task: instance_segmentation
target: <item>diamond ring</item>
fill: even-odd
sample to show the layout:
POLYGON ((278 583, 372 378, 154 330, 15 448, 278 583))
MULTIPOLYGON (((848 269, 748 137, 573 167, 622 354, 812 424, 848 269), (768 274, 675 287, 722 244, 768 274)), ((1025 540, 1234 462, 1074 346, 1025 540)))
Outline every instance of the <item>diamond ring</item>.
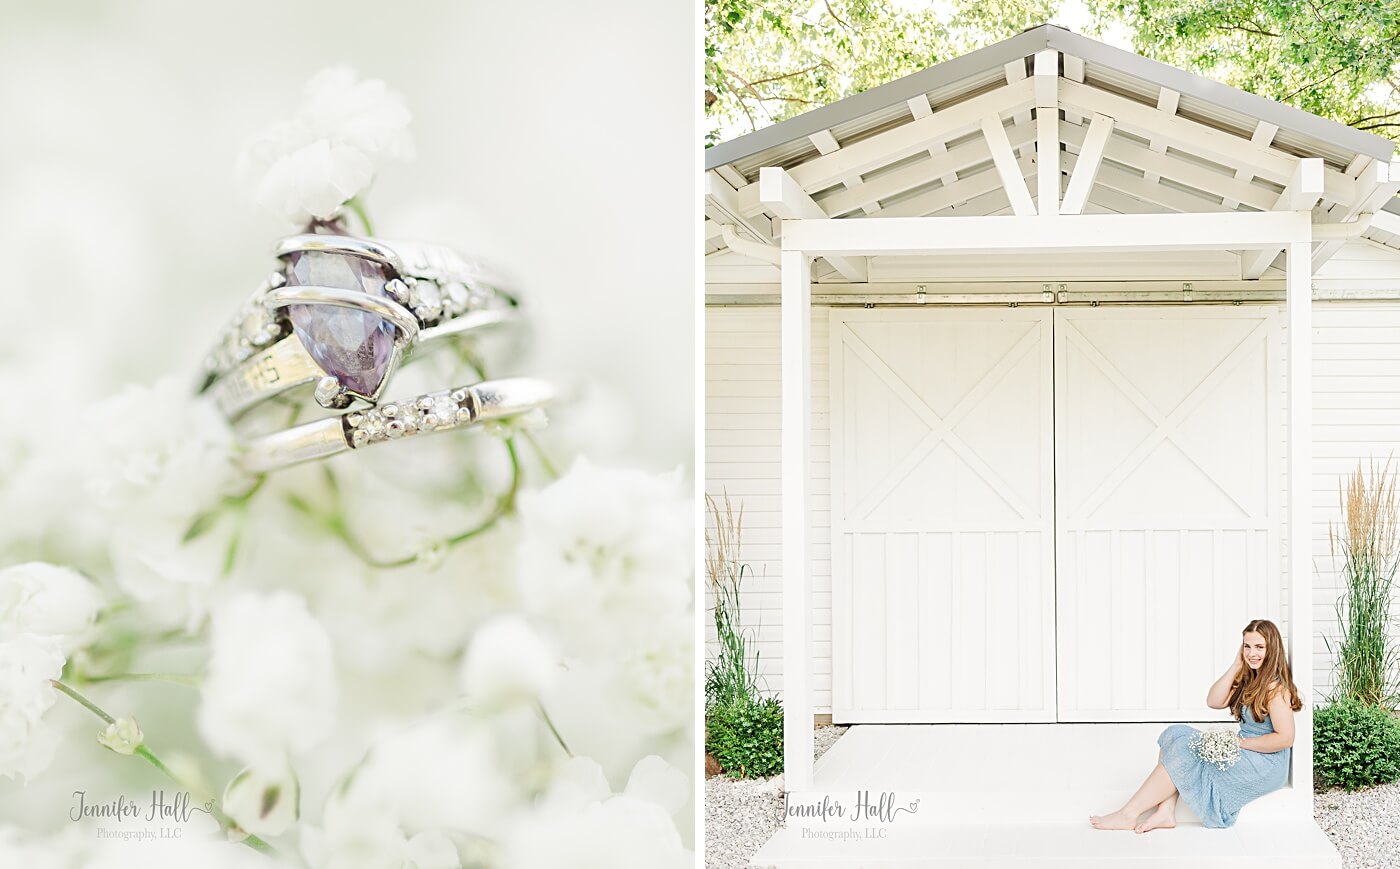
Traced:
POLYGON ((247 440, 241 456, 242 467, 253 473, 263 473, 287 466, 385 442, 470 427, 482 423, 526 413, 544 406, 556 398, 556 391, 547 381, 522 377, 483 381, 469 386, 425 394, 409 400, 388 402, 366 410, 348 412, 247 440))
POLYGON ((449 248, 337 234, 307 233, 284 238, 275 249, 285 268, 268 277, 243 307, 207 357, 200 392, 207 392, 230 420, 259 403, 305 383, 316 382, 315 399, 323 408, 346 409, 357 399, 376 405, 393 371, 416 346, 448 336, 462 335, 520 319, 517 299, 483 281, 480 273, 449 248))

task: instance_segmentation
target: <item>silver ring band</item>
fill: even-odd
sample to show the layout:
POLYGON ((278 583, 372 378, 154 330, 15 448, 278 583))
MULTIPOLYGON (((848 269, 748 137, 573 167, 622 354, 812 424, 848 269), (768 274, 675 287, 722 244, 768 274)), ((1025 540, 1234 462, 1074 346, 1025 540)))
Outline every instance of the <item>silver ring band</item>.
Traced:
POLYGON ((481 423, 525 413, 545 405, 557 397, 553 385, 539 379, 523 377, 484 381, 468 386, 425 394, 407 401, 387 402, 375 408, 341 414, 252 439, 245 446, 241 456, 242 466, 251 473, 264 473, 294 464, 328 457, 345 451, 426 434, 462 429, 481 423))

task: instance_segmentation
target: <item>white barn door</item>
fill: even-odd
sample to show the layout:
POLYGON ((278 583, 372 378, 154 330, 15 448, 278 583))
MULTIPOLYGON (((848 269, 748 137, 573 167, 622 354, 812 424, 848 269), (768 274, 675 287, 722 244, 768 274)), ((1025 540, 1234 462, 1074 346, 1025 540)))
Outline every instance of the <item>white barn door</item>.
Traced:
POLYGON ((831 310, 833 641, 833 719, 838 722, 1034 722, 1054 720, 1054 687, 1052 311, 1048 309, 836 309, 831 310))
POLYGON ((1239 629, 1252 617, 1280 618, 1280 475, 1283 428, 1279 308, 1266 306, 1214 307, 1078 308, 1055 310, 1058 717, 1060 721, 1132 721, 1199 720, 1218 716, 1204 705, 1206 690, 1229 662, 1239 642, 1239 629))

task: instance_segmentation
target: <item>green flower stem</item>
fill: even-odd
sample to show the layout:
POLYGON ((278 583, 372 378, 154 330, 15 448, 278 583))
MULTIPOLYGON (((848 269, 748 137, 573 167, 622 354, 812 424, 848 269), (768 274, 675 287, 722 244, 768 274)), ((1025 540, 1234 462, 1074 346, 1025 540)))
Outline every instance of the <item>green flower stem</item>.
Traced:
POLYGON ((78 677, 81 681, 91 683, 118 681, 152 681, 165 682, 193 687, 198 687, 199 681, 198 676, 184 674, 150 673, 119 673, 78 677))
MULTIPOLYGON (((518 449, 512 437, 504 440, 511 464, 511 482, 508 490, 498 498, 496 506, 488 517, 477 525, 447 538, 443 541, 449 548, 481 535, 490 529, 514 508, 523 475, 518 449)), ((380 559, 373 555, 358 541, 345 521, 338 504, 339 490, 327 468, 328 479, 333 493, 337 499, 337 512, 331 515, 320 517, 329 532, 346 545, 350 552, 370 567, 378 569, 390 569, 408 566, 418 562, 420 557, 416 554, 394 559, 380 559)), ((306 512, 308 508, 303 502, 298 508, 306 512)))
POLYGON ((569 748, 555 726, 543 705, 537 702, 536 706, 547 726, 564 751, 571 758, 575 757, 573 753, 569 748))
POLYGON ((557 468, 531 432, 525 431, 521 433, 525 439, 529 442, 535 453, 537 458, 550 477, 556 479, 560 476, 557 468))
POLYGON ((354 213, 360 222, 366 235, 373 236, 374 232, 363 203, 358 197, 353 197, 344 204, 354 213))
MULTIPOLYGON (((114 718, 73 688, 58 680, 50 680, 51 685, 91 712, 109 725, 116 723, 114 718)), ((151 751, 143 742, 135 748, 134 754, 141 757, 165 775, 178 786, 188 791, 194 790, 179 779, 172 770, 151 751)), ((247 846, 265 854, 273 855, 277 853, 270 844, 253 834, 247 834, 241 841, 247 846)), ((225 830, 237 826, 215 803, 211 802, 211 813, 225 830)))

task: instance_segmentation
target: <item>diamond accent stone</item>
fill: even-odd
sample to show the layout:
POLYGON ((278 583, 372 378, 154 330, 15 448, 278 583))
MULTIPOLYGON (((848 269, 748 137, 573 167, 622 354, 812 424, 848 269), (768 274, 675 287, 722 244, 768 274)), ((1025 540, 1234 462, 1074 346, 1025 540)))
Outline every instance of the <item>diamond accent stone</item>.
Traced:
POLYGON ((417 318, 425 324, 433 323, 443 315, 442 297, 437 284, 430 280, 420 278, 415 281, 410 290, 410 299, 409 304, 417 318))
MULTIPOLYGON (((308 352, 321 368, 352 392, 367 396, 374 395, 384 381, 393 353, 398 328, 379 315, 350 308, 327 305, 298 304, 289 306, 288 313, 294 329, 308 352)), ((318 286, 358 291, 385 298, 385 268, 378 262, 362 257, 319 251, 301 251, 288 255, 287 286, 318 286)))

